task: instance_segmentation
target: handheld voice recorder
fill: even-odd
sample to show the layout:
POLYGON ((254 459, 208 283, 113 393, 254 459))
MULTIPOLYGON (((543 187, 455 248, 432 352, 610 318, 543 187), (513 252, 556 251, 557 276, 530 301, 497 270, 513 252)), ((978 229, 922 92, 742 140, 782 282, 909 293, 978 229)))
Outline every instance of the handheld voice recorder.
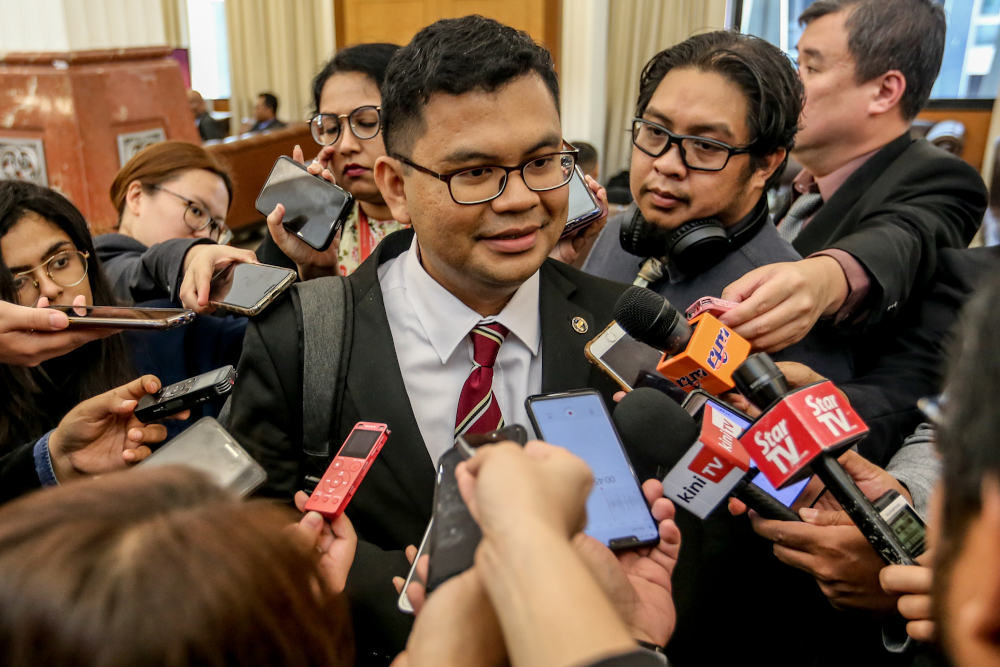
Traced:
POLYGON ((343 513, 374 460, 378 455, 391 432, 386 424, 358 422, 315 488, 305 506, 306 511, 315 511, 329 519, 334 519, 343 513))
POLYGON ((145 423, 165 418, 207 402, 221 399, 230 394, 235 383, 237 373, 233 366, 229 365, 168 386, 153 394, 147 394, 140 399, 134 412, 136 418, 145 423))

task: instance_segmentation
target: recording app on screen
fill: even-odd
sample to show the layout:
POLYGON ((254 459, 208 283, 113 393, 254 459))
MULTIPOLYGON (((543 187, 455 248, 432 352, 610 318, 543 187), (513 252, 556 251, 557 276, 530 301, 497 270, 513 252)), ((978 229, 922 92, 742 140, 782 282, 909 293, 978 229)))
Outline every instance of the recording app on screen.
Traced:
POLYGON ((530 405, 540 435, 546 442, 564 447, 587 462, 594 475, 594 484, 586 505, 588 521, 585 532, 608 546, 614 546, 613 541, 633 537, 640 543, 658 539, 658 531, 600 396, 596 394, 577 395, 533 400, 530 405))

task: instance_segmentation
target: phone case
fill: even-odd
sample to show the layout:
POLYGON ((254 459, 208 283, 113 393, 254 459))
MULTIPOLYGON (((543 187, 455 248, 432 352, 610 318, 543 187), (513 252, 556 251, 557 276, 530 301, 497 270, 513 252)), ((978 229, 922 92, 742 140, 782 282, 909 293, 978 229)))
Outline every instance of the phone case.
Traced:
POLYGON ((423 583, 416 571, 417 564, 426 551, 433 524, 433 516, 425 532, 402 589, 397 602, 397 608, 402 612, 410 615, 414 614, 414 609, 410 601, 407 593, 410 583, 415 579, 423 583))
POLYGON ((147 423, 168 417, 198 405, 227 396, 235 385, 236 371, 231 365, 164 387, 158 393, 145 395, 139 400, 134 415, 142 422, 147 423), (229 370, 213 384, 190 391, 193 386, 197 386, 201 380, 207 376, 216 376, 227 369, 229 370))
POLYGON ((595 365, 619 385, 622 390, 627 392, 632 391, 633 387, 628 385, 626 381, 617 375, 617 373, 603 362, 600 358, 593 354, 592 349, 593 344, 605 336, 609 329, 616 325, 616 321, 613 320, 600 334, 586 344, 584 350, 585 356, 589 362, 595 365))
POLYGON ((249 317, 258 315, 281 294, 291 286, 297 280, 297 274, 292 272, 284 279, 252 308, 247 308, 225 303, 224 301, 218 302, 212 301, 208 302, 219 309, 235 313, 240 315, 249 317))
POLYGON ((213 417, 204 417, 172 440, 161 447, 137 466, 152 467, 166 465, 182 465, 204 472, 220 486, 243 496, 249 495, 266 481, 266 472, 213 417))
MULTIPOLYGON (((586 188, 588 194, 596 209, 584 215, 573 220, 568 220, 560 237, 563 238, 572 234, 594 222, 601 217, 602 211, 598 202, 589 188, 586 188)), ((582 180, 584 176, 578 165, 575 169, 578 177, 582 180)))
POLYGON ((473 565, 475 552, 482 536, 479 526, 473 518, 460 494, 455 474, 456 465, 468 457, 457 447, 449 450, 440 458, 438 466, 438 483, 435 489, 433 521, 428 550, 430 557, 427 586, 427 591, 431 592, 450 578, 467 570, 473 565))

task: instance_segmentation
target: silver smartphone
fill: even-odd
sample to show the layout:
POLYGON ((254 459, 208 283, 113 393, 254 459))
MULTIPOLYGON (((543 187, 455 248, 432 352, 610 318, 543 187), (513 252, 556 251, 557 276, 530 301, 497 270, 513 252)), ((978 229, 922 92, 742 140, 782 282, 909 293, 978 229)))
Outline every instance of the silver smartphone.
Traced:
POLYGON ((204 472, 220 486, 243 496, 249 495, 266 481, 266 472, 213 417, 204 417, 160 448, 138 465, 148 467, 168 465, 182 465, 204 472))
POLYGON ((93 328, 135 330, 163 330, 173 328, 187 324, 194 320, 195 314, 192 310, 180 308, 156 308, 97 306, 48 306, 48 308, 64 312, 68 316, 69 328, 93 328))
POLYGON ((279 295, 291 286, 297 277, 295 270, 263 264, 241 263, 233 263, 218 272, 212 279, 209 303, 218 308, 246 316, 256 316, 279 295))
POLYGON ((398 609, 404 613, 414 615, 414 610, 407 594, 408 587, 415 578, 422 583, 424 583, 416 573, 417 563, 424 554, 429 542, 429 537, 432 531, 433 521, 433 516, 426 529, 417 552, 397 602, 398 609))
POLYGON ((586 184, 583 173, 577 165, 569 184, 569 204, 567 214, 567 222, 562 233, 562 237, 570 235, 596 221, 601 215, 601 208, 596 198, 586 184))

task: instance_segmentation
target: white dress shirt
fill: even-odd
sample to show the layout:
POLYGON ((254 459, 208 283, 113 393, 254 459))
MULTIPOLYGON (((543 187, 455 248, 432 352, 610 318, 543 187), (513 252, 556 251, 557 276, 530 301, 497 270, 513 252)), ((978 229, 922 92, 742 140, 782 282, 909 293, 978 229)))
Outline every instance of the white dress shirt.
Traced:
POLYGON ((454 432, 459 399, 463 387, 473 368, 473 346, 469 333, 481 320, 494 321, 506 326, 510 332, 501 346, 494 367, 493 392, 507 424, 521 424, 532 433, 524 402, 527 397, 541 392, 542 368, 538 271, 521 285, 501 313, 494 317, 484 318, 464 304, 429 275, 420 263, 415 238, 410 249, 379 267, 378 275, 395 350, 405 387, 420 431, 433 464, 454 444, 454 432))

